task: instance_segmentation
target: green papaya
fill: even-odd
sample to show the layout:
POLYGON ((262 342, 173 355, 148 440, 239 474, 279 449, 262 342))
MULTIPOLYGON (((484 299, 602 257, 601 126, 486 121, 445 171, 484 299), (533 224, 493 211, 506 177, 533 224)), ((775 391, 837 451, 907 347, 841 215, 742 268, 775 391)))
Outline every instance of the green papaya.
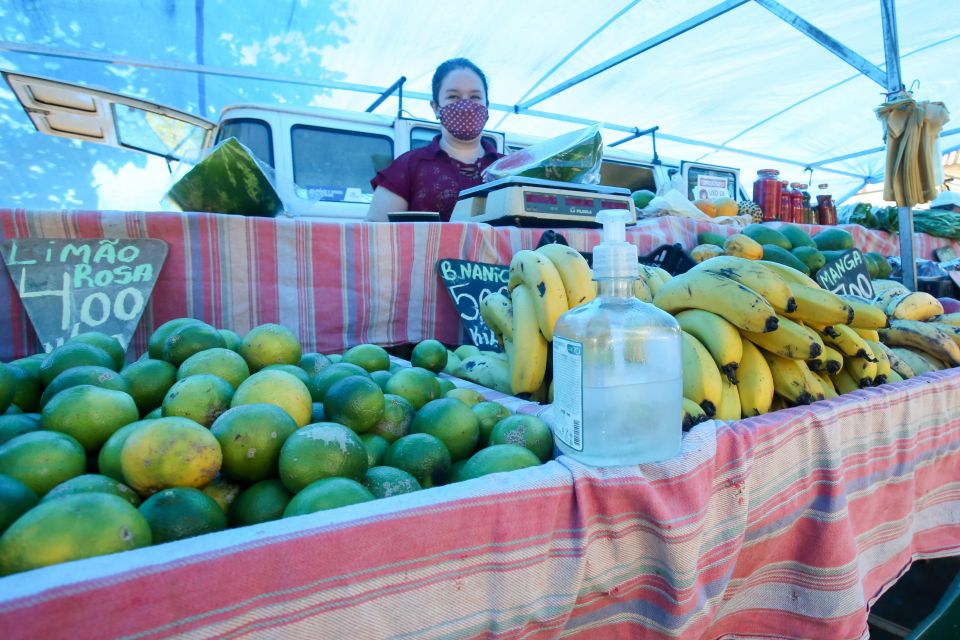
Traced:
POLYGON ((711 232, 703 232, 698 234, 697 239, 697 244, 699 245, 708 244, 723 247, 727 236, 711 232))
POLYGON ((788 252, 793 248, 792 243, 780 232, 770 227, 755 223, 746 226, 741 233, 751 238, 762 245, 775 245, 788 252))
POLYGON ((794 256, 807 265, 810 271, 814 272, 823 267, 826 262, 825 256, 814 247, 806 246, 796 246, 791 252, 794 256))
POLYGON ((868 273, 871 279, 877 279, 881 269, 880 262, 884 259, 880 255, 874 252, 867 252, 863 254, 866 267, 867 267, 868 273))
POLYGON ((829 263, 840 258, 842 256, 848 252, 848 250, 822 250, 821 252, 825 259, 825 263, 829 263))
POLYGON ((769 244, 763 244, 763 260, 775 262, 791 267, 807 275, 811 274, 808 266, 789 251, 777 245, 769 244))
POLYGON ((848 250, 854 248, 854 238, 850 233, 842 229, 836 228, 828 228, 815 235, 813 239, 817 247, 821 251, 836 250, 848 250))
POLYGON ((881 254, 877 252, 868 252, 865 256, 872 259, 877 271, 877 275, 875 276, 871 275, 871 278, 882 279, 888 278, 892 272, 892 268, 886 258, 881 254))
POLYGON ((788 239, 794 249, 800 247, 807 247, 816 248, 816 245, 811 236, 798 226, 790 224, 786 224, 776 229, 788 239))

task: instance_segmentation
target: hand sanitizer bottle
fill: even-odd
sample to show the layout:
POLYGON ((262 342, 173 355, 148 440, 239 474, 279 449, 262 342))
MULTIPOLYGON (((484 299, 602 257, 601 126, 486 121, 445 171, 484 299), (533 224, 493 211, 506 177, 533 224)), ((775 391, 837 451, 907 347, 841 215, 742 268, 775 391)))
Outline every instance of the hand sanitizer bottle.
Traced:
POLYGON ((590 466, 613 466, 665 460, 677 454, 681 443, 682 423, 681 333, 678 323, 671 315, 634 297, 634 287, 638 274, 637 248, 625 240, 626 212, 610 210, 600 212, 596 218, 603 224, 603 240, 593 251, 593 275, 598 284, 598 297, 590 303, 574 308, 560 317, 555 327, 553 346, 554 401, 552 423, 556 443, 560 452, 590 466))

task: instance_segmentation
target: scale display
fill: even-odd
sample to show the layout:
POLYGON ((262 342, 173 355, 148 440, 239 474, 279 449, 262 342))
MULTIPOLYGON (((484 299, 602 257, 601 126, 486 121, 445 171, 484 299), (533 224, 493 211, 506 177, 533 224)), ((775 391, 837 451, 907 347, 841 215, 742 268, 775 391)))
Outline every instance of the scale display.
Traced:
POLYGON ((628 204, 622 201, 609 199, 595 196, 551 194, 550 193, 524 192, 523 196, 524 210, 529 213, 543 213, 581 216, 593 218, 600 210, 621 209, 629 209, 628 204))

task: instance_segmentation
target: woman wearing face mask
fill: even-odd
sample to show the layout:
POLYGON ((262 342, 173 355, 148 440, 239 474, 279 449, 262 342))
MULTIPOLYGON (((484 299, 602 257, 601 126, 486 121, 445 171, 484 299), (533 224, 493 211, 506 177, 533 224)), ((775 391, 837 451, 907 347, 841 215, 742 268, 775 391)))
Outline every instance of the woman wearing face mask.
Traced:
POLYGON ((491 144, 481 140, 481 132, 488 118, 487 80, 482 71, 466 58, 457 58, 442 63, 433 75, 431 105, 442 126, 442 132, 427 146, 404 153, 373 178, 374 195, 367 215, 369 221, 386 221, 388 212, 413 211, 439 211, 441 220, 448 221, 460 191, 482 184, 481 172, 501 156, 491 144))

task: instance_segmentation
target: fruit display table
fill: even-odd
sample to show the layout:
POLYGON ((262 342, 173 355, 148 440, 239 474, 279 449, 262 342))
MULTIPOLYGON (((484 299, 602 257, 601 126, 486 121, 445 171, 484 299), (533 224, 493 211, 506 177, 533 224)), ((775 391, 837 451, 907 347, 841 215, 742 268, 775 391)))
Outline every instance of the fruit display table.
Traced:
MULTIPOLYGON (((136 352, 142 351, 153 328, 172 318, 189 316, 242 333, 259 324, 277 321, 297 333, 305 350, 338 351, 363 342, 391 345, 435 338, 448 343, 467 343, 452 301, 440 283, 433 266, 439 258, 456 258, 507 265, 516 250, 535 247, 543 230, 456 223, 325 223, 303 218, 247 218, 228 215, 101 211, 55 212, 0 209, 0 241, 12 238, 160 238, 169 244, 169 254, 133 341, 136 352)), ((0 263, 0 360, 8 360, 40 349, 6 268, 0 263)), ((735 228, 681 217, 666 217, 642 221, 627 233, 642 255, 665 243, 678 243, 691 250, 699 232, 733 233, 735 228)), ((893 255, 899 253, 895 236, 853 225, 844 227, 853 232, 859 249, 893 255)), ((598 230, 566 229, 561 231, 575 249, 589 251, 601 238, 598 230)), ((916 256, 928 257, 934 248, 951 242, 916 233, 916 256)))
POLYGON ((597 470, 586 468, 564 457, 540 466, 363 504, 51 567, 0 579, 0 625, 6 638, 200 637, 503 638, 531 637, 622 638, 716 638, 738 633, 756 637, 864 638, 868 606, 916 559, 960 554, 960 370, 953 369, 739 422, 705 422, 686 434, 680 456, 663 463, 597 470))

